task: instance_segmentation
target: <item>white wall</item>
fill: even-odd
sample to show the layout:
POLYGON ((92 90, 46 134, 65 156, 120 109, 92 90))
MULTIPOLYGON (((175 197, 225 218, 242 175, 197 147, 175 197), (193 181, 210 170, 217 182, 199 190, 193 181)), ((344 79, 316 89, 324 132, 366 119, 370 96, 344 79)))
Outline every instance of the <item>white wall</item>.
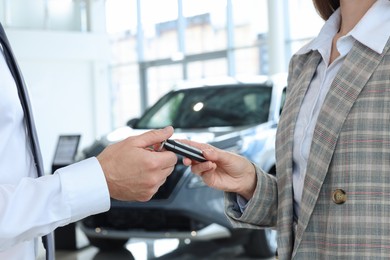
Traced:
POLYGON ((108 70, 109 56, 109 44, 105 33, 91 33, 40 31, 6 29, 7 33, 29 89, 45 167, 47 173, 51 172, 51 165, 59 134, 82 134, 80 149, 92 143, 95 138, 111 130, 110 99, 108 70))

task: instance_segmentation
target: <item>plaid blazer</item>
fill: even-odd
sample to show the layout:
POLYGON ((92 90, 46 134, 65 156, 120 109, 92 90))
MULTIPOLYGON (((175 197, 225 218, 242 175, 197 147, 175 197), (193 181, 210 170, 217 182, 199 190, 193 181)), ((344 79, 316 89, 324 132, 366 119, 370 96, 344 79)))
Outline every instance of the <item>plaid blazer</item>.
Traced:
POLYGON ((257 169, 258 182, 255 193, 243 214, 237 209, 234 194, 225 193, 226 210, 227 216, 236 227, 253 228, 276 227, 278 234, 278 249, 279 259, 371 259, 390 258, 390 55, 390 40, 381 55, 356 41, 335 78, 326 97, 316 124, 309 157, 299 218, 297 225, 293 225, 292 157, 293 133, 300 105, 321 58, 320 54, 316 51, 293 56, 290 62, 287 97, 278 128, 276 144, 277 171, 276 178, 257 169))

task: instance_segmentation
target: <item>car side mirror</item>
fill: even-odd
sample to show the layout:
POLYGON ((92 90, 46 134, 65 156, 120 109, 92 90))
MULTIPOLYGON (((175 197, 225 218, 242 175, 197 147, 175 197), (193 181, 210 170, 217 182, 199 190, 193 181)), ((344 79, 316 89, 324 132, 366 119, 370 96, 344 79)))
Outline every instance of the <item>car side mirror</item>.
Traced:
POLYGON ((132 118, 134 119, 129 119, 131 120, 127 121, 126 125, 132 128, 138 123, 139 119, 140 118, 132 118))

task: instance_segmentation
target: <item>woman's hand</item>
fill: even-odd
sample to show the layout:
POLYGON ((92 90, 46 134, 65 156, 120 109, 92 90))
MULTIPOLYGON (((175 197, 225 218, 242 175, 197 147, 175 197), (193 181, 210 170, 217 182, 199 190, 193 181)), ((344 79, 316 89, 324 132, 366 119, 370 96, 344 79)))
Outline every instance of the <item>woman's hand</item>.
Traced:
POLYGON ((242 196, 248 200, 252 197, 255 189, 257 180, 255 168, 251 162, 244 157, 227 151, 222 150, 208 144, 203 144, 188 140, 178 140, 181 142, 195 147, 203 151, 203 155, 208 161, 201 163, 184 157, 183 163, 188 166, 191 166, 192 172, 200 176, 207 185, 214 188, 228 192, 234 192, 242 196))

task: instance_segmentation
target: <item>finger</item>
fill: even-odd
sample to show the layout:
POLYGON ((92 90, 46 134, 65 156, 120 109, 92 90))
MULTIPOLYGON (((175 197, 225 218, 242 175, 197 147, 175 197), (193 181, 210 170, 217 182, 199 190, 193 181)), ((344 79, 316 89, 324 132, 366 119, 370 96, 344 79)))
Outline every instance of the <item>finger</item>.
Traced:
POLYGON ((159 169, 173 168, 176 164, 178 159, 176 154, 170 151, 165 151, 157 152, 154 150, 150 149, 146 149, 142 151, 146 151, 145 152, 144 158, 153 158, 152 161, 156 163, 159 167, 159 169), (150 154, 146 154, 146 153, 148 153, 150 154))
POLYGON ((193 163, 194 161, 186 157, 184 157, 182 162, 184 162, 182 163, 186 166, 189 166, 193 164, 195 163, 193 163))
MULTIPOLYGON (((213 161, 216 160, 218 157, 218 151, 223 151, 209 144, 205 143, 200 143, 186 139, 179 139, 181 140, 177 140, 180 142, 198 149, 202 151, 202 155, 206 158, 204 159, 213 161)), ((187 163, 187 165, 191 164, 195 164, 199 162, 193 160, 191 163, 187 161, 184 163, 187 163)))
POLYGON ((210 161, 207 161, 207 162, 195 164, 192 164, 191 169, 193 173, 200 175, 204 174, 204 173, 212 171, 216 169, 217 165, 214 163, 210 161))
POLYGON ((135 146, 144 148, 146 147, 153 146, 169 138, 173 135, 174 131, 173 127, 169 126, 166 127, 162 129, 159 129, 151 130, 140 135, 136 138, 133 138, 132 141, 133 142, 135 146))
POLYGON ((207 149, 211 147, 209 144, 204 143, 200 143, 186 139, 179 139, 176 141, 178 141, 185 144, 189 145, 201 150, 207 149))
POLYGON ((164 152, 159 153, 159 156, 161 156, 163 160, 162 167, 163 170, 172 171, 173 171, 174 167, 177 163, 178 158, 177 155, 172 152, 168 151, 164 151, 164 152))

